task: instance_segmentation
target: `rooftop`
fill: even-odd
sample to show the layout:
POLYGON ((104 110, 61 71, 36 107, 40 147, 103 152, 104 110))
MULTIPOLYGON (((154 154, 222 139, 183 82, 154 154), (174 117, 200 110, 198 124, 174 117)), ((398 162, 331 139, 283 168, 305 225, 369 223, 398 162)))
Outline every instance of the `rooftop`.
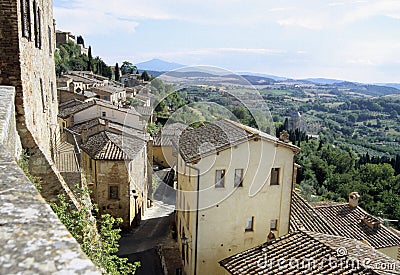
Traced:
POLYGON ((146 139, 148 135, 145 131, 144 129, 138 129, 125 125, 109 120, 101 118, 93 118, 95 119, 88 120, 68 128, 70 130, 78 134, 81 134, 83 130, 92 128, 93 127, 100 125, 107 126, 110 130, 114 130, 120 133, 122 133, 135 136, 140 138, 144 140, 146 140, 146 139))
POLYGON ((172 123, 164 126, 160 131, 155 137, 153 142, 153 146, 172 146, 174 141, 175 144, 178 144, 180 135, 181 135, 184 130, 188 128, 192 129, 192 128, 184 124, 180 123, 172 123))
POLYGON ((93 87, 92 90, 93 91, 95 92, 98 91, 104 92, 112 94, 121 92, 125 91, 125 89, 121 87, 106 85, 108 86, 101 86, 93 87))
POLYGON ((241 124, 227 119, 223 119, 211 124, 210 124, 194 129, 188 129, 183 132, 179 140, 179 150, 184 160, 189 162, 197 160, 202 156, 213 152, 220 151, 235 144, 238 144, 253 138, 262 138, 290 148, 295 151, 299 151, 299 148, 291 144, 282 142, 278 138, 262 132, 258 130, 241 124))
POLYGON ((297 231, 283 236, 277 239, 250 249, 232 256, 220 261, 220 265, 224 267, 230 274, 238 275, 247 274, 312 274, 400 274, 400 263, 381 253, 369 246, 359 241, 342 237, 306 231, 297 231), (377 267, 383 263, 390 265, 394 270, 389 268, 385 269, 377 267), (365 259, 371 260, 366 264, 365 259))
POLYGON ((400 237, 396 235, 386 227, 383 225, 374 230, 361 220, 366 217, 372 217, 367 212, 360 207, 352 207, 347 203, 343 204, 336 204, 320 206, 314 206, 315 211, 326 220, 327 220, 331 227, 335 230, 342 236, 365 241, 375 248, 382 248, 394 246, 400 246, 400 237))
POLYGON ((140 114, 133 107, 127 108, 121 108, 110 103, 110 102, 103 100, 95 98, 91 98, 83 102, 76 100, 72 101, 72 100, 64 103, 59 106, 59 112, 58 116, 65 119, 66 118, 70 116, 94 105, 98 105, 104 107, 109 108, 123 112, 127 112, 127 113, 140 116, 140 114))
POLYGON ((120 134, 116 134, 108 131, 103 131, 89 137, 85 143, 81 146, 82 150, 86 152, 92 159, 99 160, 123 160, 134 159, 142 149, 146 146, 146 142, 143 140, 135 137, 129 136, 124 136, 120 134))
POLYGON ((377 249, 395 246, 400 246, 400 236, 396 234, 384 225, 381 225, 374 229, 361 220, 365 218, 370 219, 375 219, 359 206, 353 207, 346 203, 329 202, 309 203, 298 194, 293 191, 292 198, 292 203, 290 221, 290 231, 303 230, 308 230, 350 238, 367 242, 373 247, 377 249))
POLYGON ((327 221, 326 221, 317 213, 315 211, 309 203, 297 193, 293 191, 292 196, 291 208, 290 217, 290 232, 293 232, 301 230, 313 231, 328 234, 335 235, 339 235, 330 225, 327 221))

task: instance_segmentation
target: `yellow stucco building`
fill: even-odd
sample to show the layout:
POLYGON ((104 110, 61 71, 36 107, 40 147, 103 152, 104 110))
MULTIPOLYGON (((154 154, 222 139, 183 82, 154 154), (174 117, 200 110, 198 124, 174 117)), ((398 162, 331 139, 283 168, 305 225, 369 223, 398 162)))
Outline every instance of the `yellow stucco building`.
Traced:
POLYGON ((176 211, 176 220, 178 235, 178 243, 180 248, 185 274, 226 274, 225 270, 220 266, 218 262, 231 255, 265 242, 269 238, 278 237, 288 233, 289 229, 290 206, 294 169, 294 156, 300 149, 293 145, 254 129, 229 120, 223 120, 195 129, 184 130, 179 140, 179 151, 177 163, 178 183, 176 211))

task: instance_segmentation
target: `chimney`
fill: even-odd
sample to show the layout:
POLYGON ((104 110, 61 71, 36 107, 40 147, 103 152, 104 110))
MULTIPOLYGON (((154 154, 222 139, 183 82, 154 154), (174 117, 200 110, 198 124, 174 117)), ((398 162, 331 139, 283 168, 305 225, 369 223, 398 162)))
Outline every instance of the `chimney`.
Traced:
POLYGON ((360 196, 358 193, 359 192, 351 192, 349 195, 349 205, 352 207, 357 207, 358 205, 358 203, 360 196))
POLYGON ((282 130, 284 131, 280 132, 280 136, 279 139, 284 142, 287 143, 289 142, 289 134, 286 130, 282 130))

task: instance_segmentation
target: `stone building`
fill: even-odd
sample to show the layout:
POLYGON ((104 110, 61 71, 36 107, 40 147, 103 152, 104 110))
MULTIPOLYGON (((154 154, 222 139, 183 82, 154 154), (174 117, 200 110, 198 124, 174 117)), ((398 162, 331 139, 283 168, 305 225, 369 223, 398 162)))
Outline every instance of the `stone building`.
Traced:
POLYGON ((59 138, 59 129, 57 121, 58 105, 56 91, 56 78, 54 61, 55 41, 55 33, 52 6, 52 2, 47 0, 21 0, 19 1, 0 1, 1 16, 0 21, 0 85, 6 85, 15 87, 16 93, 15 99, 16 115, 16 124, 23 148, 30 154, 29 167, 32 174, 43 179, 42 195, 47 199, 51 199, 60 192, 69 190, 58 172, 53 160, 57 148, 56 143, 59 138))
POLYGON ((294 172, 294 156, 300 149, 293 145, 257 130, 229 120, 222 120, 215 123, 194 129, 184 130, 179 139, 179 152, 177 162, 178 184, 176 209, 176 220, 178 236, 178 241, 186 274, 225 274, 224 269, 217 262, 231 255, 263 243, 269 238, 279 237, 289 232, 290 203, 294 172))
POLYGON ((26 0, 24 1, 1 1, 1 9, 2 13, 0 27, 1 35, 0 46, 2 50, 0 54, 0 85, 8 85, 16 87, 16 94, 17 126, 24 144, 28 147, 38 146, 45 156, 50 159, 57 129, 57 115, 56 80, 53 54, 55 49, 54 26, 51 1, 36 1, 26 0))
POLYGON ((100 214, 108 213, 115 217, 119 217, 123 219, 122 227, 127 229, 139 223, 142 215, 147 208, 148 190, 148 166, 146 141, 134 136, 127 136, 106 131, 102 131, 87 138, 81 146, 82 151, 82 167, 88 177, 89 185, 93 192, 92 199, 98 206, 100 214))

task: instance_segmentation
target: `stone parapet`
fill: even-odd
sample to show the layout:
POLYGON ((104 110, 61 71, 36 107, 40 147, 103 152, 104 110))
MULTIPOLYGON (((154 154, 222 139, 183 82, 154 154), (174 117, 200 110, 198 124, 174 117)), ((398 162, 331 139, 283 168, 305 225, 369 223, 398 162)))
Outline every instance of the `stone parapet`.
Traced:
POLYGON ((60 221, 33 185, 26 177, 15 161, 15 157, 21 149, 18 135, 15 128, 14 101, 15 91, 13 87, 0 86, 0 200, 1 204, 0 211, 0 265, 0 274, 101 274, 93 264, 82 251, 79 245, 60 221))

